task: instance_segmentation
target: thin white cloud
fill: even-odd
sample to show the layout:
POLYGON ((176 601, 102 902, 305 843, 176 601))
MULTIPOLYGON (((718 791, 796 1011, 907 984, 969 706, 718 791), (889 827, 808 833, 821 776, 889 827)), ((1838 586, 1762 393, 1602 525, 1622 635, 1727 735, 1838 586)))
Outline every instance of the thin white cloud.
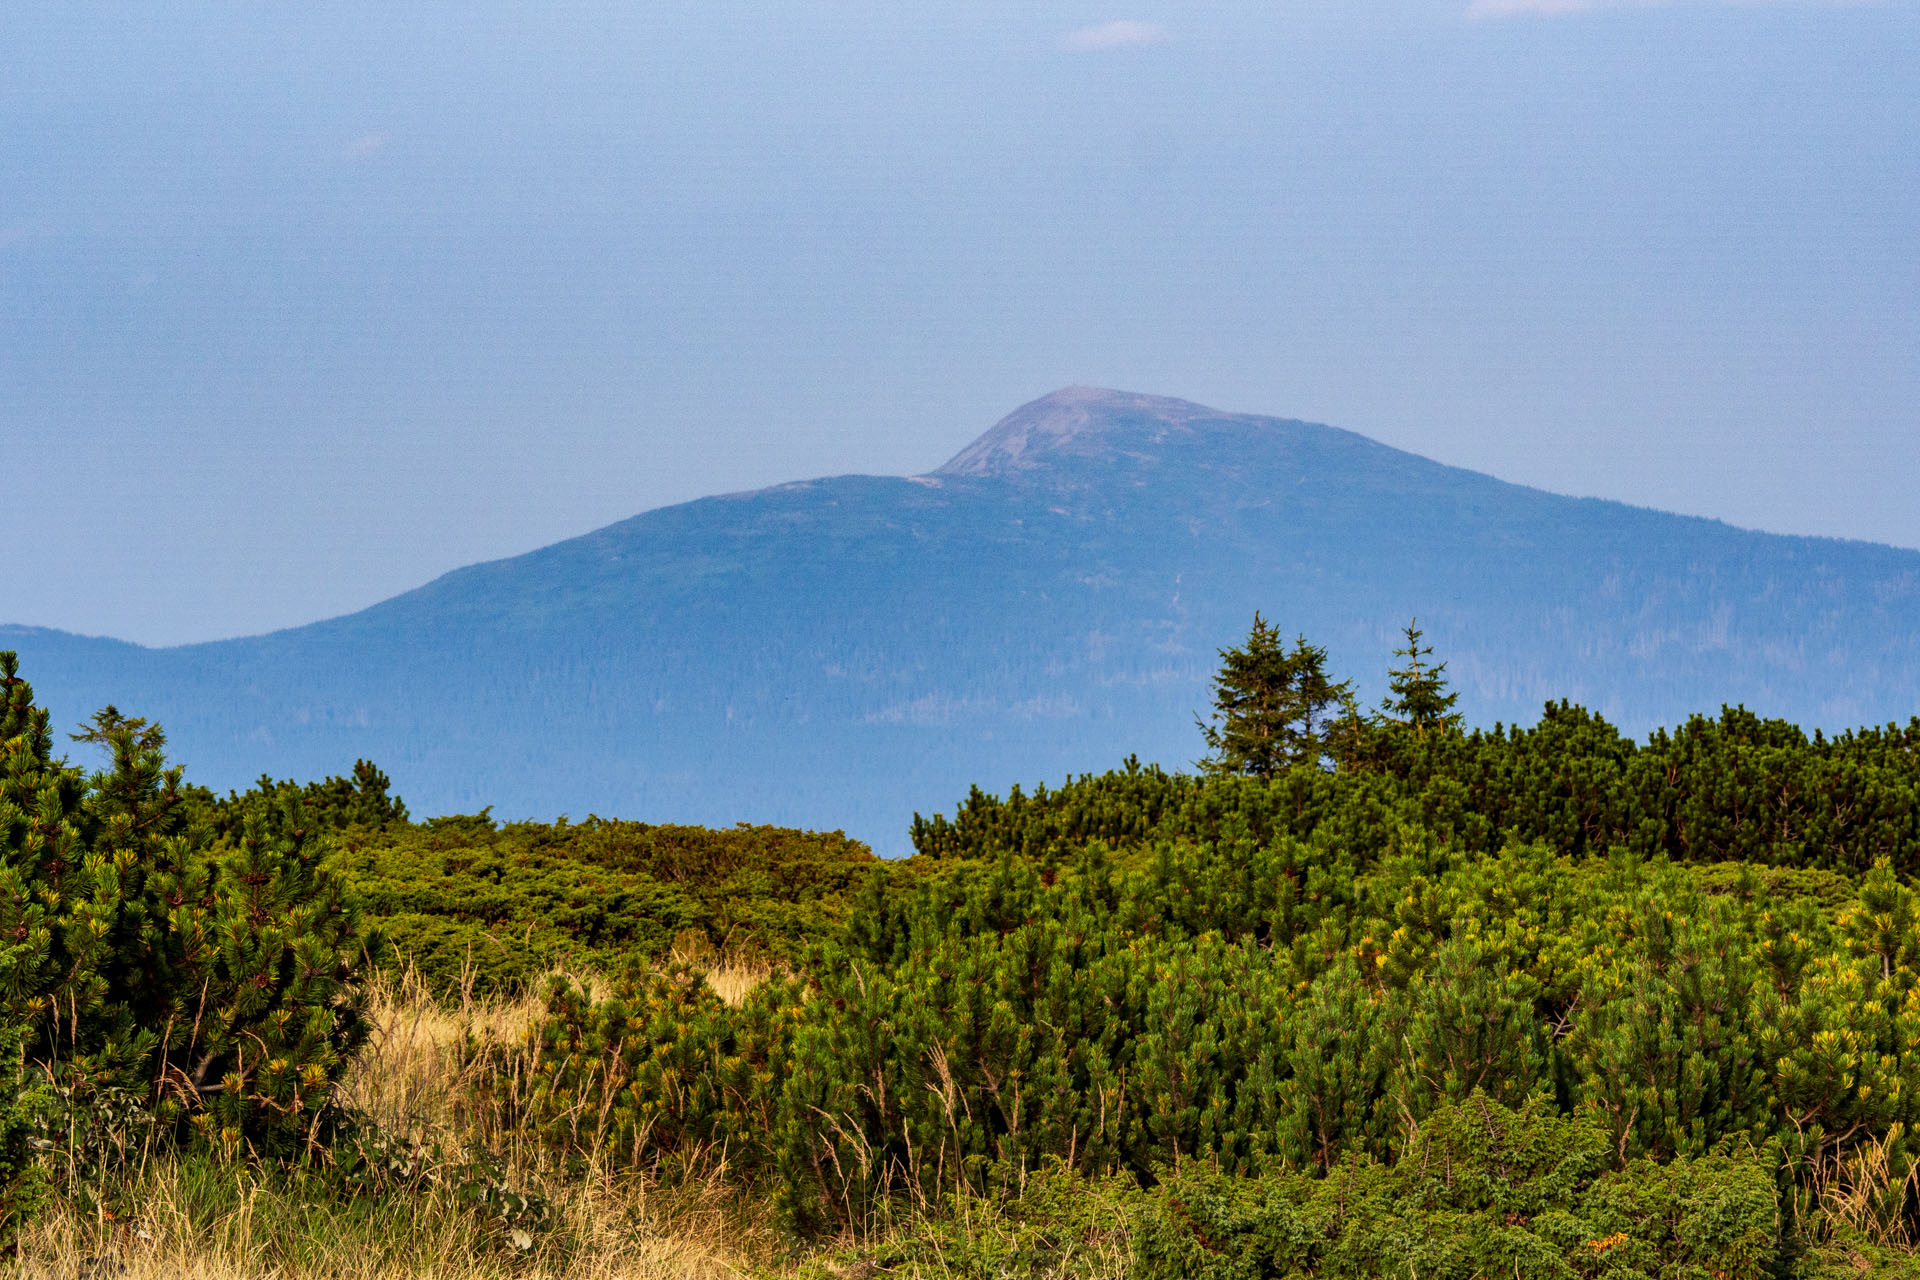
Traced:
POLYGON ((1067 48, 1077 50, 1100 51, 1148 46, 1165 42, 1168 38, 1167 30, 1156 24, 1133 20, 1117 20, 1076 29, 1066 36, 1063 42, 1067 48))
POLYGON ((346 158, 350 160, 360 160, 372 155, 384 147, 389 139, 389 135, 383 132, 364 135, 350 143, 345 152, 346 158))

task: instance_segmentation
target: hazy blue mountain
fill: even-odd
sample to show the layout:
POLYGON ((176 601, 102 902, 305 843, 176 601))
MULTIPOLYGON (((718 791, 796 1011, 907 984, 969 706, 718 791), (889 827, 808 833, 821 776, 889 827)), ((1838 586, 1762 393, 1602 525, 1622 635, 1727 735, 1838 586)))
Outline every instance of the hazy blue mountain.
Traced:
POLYGON ((1614 503, 1561 497, 1436 463, 1337 429, 1104 390, 1068 389, 1023 407, 928 476, 827 478, 662 508, 521 557, 468 567, 354 615, 254 638, 157 650, 37 629, 0 627, 45 702, 68 724, 105 702, 161 720, 194 778, 225 789, 263 773, 307 778, 376 758, 418 814, 492 806, 500 816, 607 815, 717 823, 751 820, 840 828, 898 851, 911 812, 947 809, 975 781, 993 790, 1113 765, 1130 752, 1176 767, 1192 761, 1217 649, 1244 636, 1254 610, 1330 648, 1334 667, 1377 697, 1398 628, 1417 613, 1476 722, 1533 721, 1547 698, 1578 699, 1636 732, 1729 702, 1832 729, 1920 712, 1920 551, 1759 533, 1614 503))

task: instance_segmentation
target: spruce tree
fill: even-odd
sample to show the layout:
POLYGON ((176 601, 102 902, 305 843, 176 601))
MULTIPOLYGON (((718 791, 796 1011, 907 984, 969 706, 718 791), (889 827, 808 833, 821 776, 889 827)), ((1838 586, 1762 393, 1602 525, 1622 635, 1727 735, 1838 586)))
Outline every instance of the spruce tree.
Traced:
POLYGON ((1318 764, 1325 754, 1332 713, 1349 695, 1350 683, 1332 680, 1326 670, 1326 650, 1299 636, 1290 650, 1281 641, 1278 631, 1257 612, 1245 644, 1219 651, 1222 665, 1215 679, 1213 723, 1197 720, 1211 754, 1199 766, 1209 774, 1270 778, 1297 764, 1318 764))
POLYGON ((1458 693, 1450 690, 1445 675, 1446 663, 1427 665, 1422 661, 1433 653, 1432 647, 1420 645, 1423 634, 1414 618, 1404 629, 1406 647, 1393 650, 1394 656, 1407 659, 1404 666, 1389 669, 1389 695, 1382 703, 1382 712, 1388 723, 1412 729, 1417 737, 1425 737, 1429 730, 1458 728, 1464 717, 1452 710, 1458 698, 1458 693))

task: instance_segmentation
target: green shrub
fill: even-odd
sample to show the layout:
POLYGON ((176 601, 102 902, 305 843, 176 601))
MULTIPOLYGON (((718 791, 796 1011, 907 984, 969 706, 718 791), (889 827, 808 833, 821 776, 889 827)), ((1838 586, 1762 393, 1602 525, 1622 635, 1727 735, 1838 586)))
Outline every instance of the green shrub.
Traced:
MULTIPOLYGON (((1510 1110, 1549 1106, 1580 1121, 1614 1168, 1713 1170, 1728 1150, 1773 1150, 1797 1220, 1823 1232, 1819 1189, 1843 1175, 1868 1187, 1865 1214, 1889 1240, 1916 1226, 1907 1191, 1920 1158, 1910 1134, 1920 1093, 1920 914, 1891 870, 1871 872, 1837 913, 1795 881, 1616 855, 1575 860, 1517 843, 1492 856, 1461 854, 1414 828, 1365 858, 1318 835, 1260 845, 1180 842, 1115 853, 1096 841, 1077 853, 882 867, 855 893, 845 929, 807 954, 779 996, 780 1030, 761 1052, 782 1069, 730 1078, 742 1011, 724 1008, 687 973, 596 1005, 577 990, 552 1007, 565 1053, 552 1114, 609 1115, 612 1128, 558 1139, 576 1148, 617 1147, 639 1165, 711 1145, 773 1181, 792 1224, 806 1232, 861 1230, 907 1206, 1006 1197, 1049 1166, 1094 1182, 1117 1176, 1149 1188, 1161 1170, 1198 1162, 1237 1179, 1284 1172, 1365 1180, 1367 1168, 1391 1168, 1408 1131, 1476 1096, 1510 1110), (719 1122, 722 1086, 751 1123, 719 1122)), ((1658 1224, 1645 1214, 1624 1230, 1639 1239, 1658 1224)))
POLYGON ((125 1093, 137 1096, 165 1126, 184 1122, 223 1149, 292 1150, 318 1134, 334 1082, 367 1033, 358 1003, 358 964, 374 943, 360 929, 324 839, 309 830, 297 796, 262 797, 239 813, 230 836, 216 837, 163 755, 160 729, 106 708, 80 737, 109 750, 109 767, 88 777, 54 756, 47 712, 35 707, 12 653, 0 653, 0 940, 0 1019, 20 1031, 26 1063, 76 1109, 125 1093))
POLYGON ((795 989, 778 977, 759 985, 738 1008, 729 1007, 710 991, 700 972, 676 961, 657 968, 640 961, 600 1000, 569 979, 552 978, 545 996, 544 1016, 529 1032, 535 1052, 524 1119, 554 1148, 572 1158, 602 1165, 653 1167, 668 1159, 721 1152, 740 1169, 751 1169, 766 1161, 786 1064, 795 989))
POLYGON ((1151 1197, 1136 1232, 1142 1280, 1251 1280, 1295 1276, 1454 1280, 1516 1274, 1531 1277, 1672 1277, 1676 1280, 1761 1280, 1778 1262, 1779 1217, 1769 1160, 1751 1152, 1611 1168, 1608 1134, 1595 1118, 1561 1118, 1539 1097, 1512 1111, 1476 1093, 1461 1103, 1443 1103, 1414 1131, 1404 1150, 1389 1164, 1351 1156, 1321 1179, 1291 1171, 1254 1178, 1231 1178, 1210 1162, 1194 1161, 1169 1174, 1151 1197))
POLYGON ((35 1147, 45 1144, 36 1124, 48 1100, 43 1093, 23 1077, 18 1029, 0 1031, 0 1254, 12 1253, 18 1233, 36 1214, 48 1194, 46 1175, 35 1156, 35 1147))
POLYGON ((484 814, 349 830, 341 836, 345 869, 369 919, 389 938, 394 963, 411 964, 432 990, 489 994, 514 990, 564 964, 618 972, 631 958, 663 959, 677 943, 698 937, 702 950, 756 953, 774 961, 791 961, 805 945, 831 931, 843 916, 845 898, 874 863, 869 850, 842 835, 745 826, 723 830, 610 821, 496 824, 484 814))
POLYGON ((802 1280, 843 1280, 848 1276, 879 1274, 928 1280, 999 1280, 1006 1277, 1030 1277, 1034 1280, 1114 1280, 1135 1274, 1133 1229, 1145 1196, 1129 1178, 1088 1179, 1056 1163, 1031 1172, 1023 1184, 1004 1197, 982 1198, 956 1193, 923 1205, 907 1207, 884 1223, 876 1222, 861 1246, 816 1260, 801 1270, 802 1280))

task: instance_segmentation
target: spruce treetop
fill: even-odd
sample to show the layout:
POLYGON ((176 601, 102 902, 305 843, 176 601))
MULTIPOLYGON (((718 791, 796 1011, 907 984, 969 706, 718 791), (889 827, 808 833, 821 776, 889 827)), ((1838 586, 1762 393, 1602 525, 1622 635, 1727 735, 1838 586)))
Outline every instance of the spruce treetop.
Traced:
POLYGON ((1276 629, 1257 611, 1245 644, 1220 650, 1221 666, 1216 678, 1212 724, 1196 718, 1211 754, 1199 764, 1208 774, 1237 774, 1268 778, 1299 764, 1318 764, 1326 752, 1331 712, 1350 696, 1350 682, 1332 680, 1326 670, 1326 650, 1299 636, 1289 649, 1276 629))
POLYGON ((1405 665, 1389 669, 1389 694, 1382 704, 1382 715, 1388 723, 1412 729, 1417 736, 1424 737, 1429 729, 1453 729, 1461 724, 1463 716, 1452 710, 1459 695, 1450 689, 1445 677, 1446 663, 1428 665, 1422 661, 1433 653, 1433 647, 1420 644, 1423 634, 1414 618, 1404 629, 1405 647, 1393 650, 1394 656, 1406 659, 1405 665))

